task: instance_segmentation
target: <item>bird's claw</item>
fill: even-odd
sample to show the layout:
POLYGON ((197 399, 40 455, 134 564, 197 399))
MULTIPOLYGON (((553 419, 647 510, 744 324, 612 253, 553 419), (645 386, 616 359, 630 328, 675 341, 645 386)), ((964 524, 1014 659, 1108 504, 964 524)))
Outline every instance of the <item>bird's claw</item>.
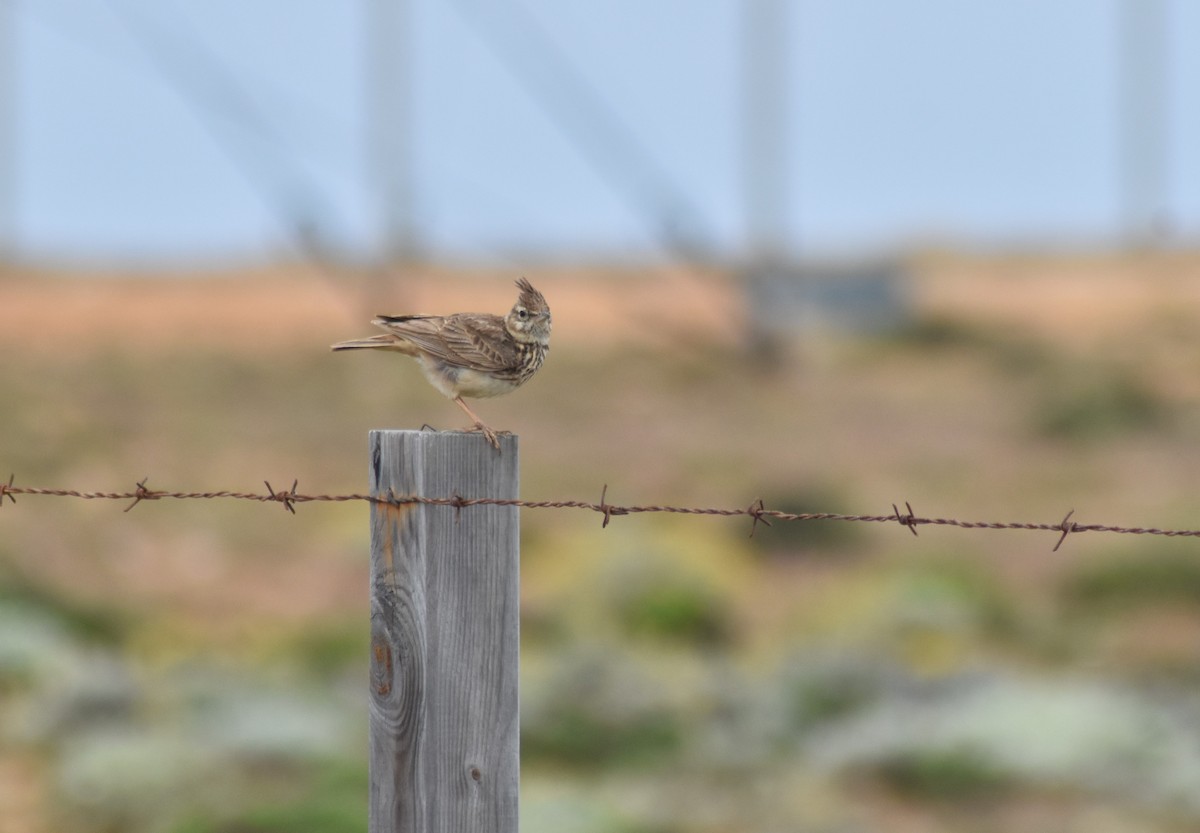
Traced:
POLYGON ((476 422, 470 431, 477 431, 481 432, 486 440, 498 451, 500 451, 500 446, 497 432, 481 422, 476 422))

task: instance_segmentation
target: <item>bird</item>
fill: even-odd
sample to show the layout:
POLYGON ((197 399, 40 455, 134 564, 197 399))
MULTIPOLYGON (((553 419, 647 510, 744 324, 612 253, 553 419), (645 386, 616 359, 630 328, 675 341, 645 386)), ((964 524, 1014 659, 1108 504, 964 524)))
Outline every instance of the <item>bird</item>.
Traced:
POLYGON ((367 349, 391 350, 415 358, 430 384, 461 407, 474 424, 470 430, 480 431, 491 445, 499 451, 497 432, 483 422, 463 399, 493 397, 509 393, 524 384, 540 369, 547 355, 552 325, 551 311, 543 295, 523 276, 515 282, 520 294, 512 309, 504 316, 487 313, 457 313, 445 316, 425 315, 378 315, 371 323, 385 330, 383 334, 331 344, 332 351, 367 349))

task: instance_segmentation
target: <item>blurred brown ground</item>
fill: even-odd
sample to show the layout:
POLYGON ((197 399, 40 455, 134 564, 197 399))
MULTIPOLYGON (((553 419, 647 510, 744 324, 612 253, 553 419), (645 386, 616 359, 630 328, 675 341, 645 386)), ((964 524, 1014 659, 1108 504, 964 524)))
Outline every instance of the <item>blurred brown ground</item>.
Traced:
MULTIPOLYGON (((377 312, 506 311, 514 296, 508 270, 419 265, 408 268, 406 281, 397 284, 385 275, 367 280, 350 275, 334 277, 305 264, 212 272, 133 273, 5 269, 0 272, 0 344, 40 350, 61 349, 64 343, 114 342, 141 348, 184 343, 277 350, 311 345, 315 338, 347 336, 377 312)), ((978 255, 932 252, 911 256, 915 311, 998 324, 1018 324, 1058 342, 1080 346, 1126 335, 1155 317, 1200 311, 1200 253, 1181 251, 1114 254, 978 255)), ((654 343, 682 333, 723 343, 735 342, 746 315, 742 297, 728 274, 680 267, 551 267, 520 270, 553 300, 557 338, 580 344, 654 343)))
MULTIPOLYGON (((126 275, 121 273, 19 272, 11 269, 0 278, 0 343, 40 350, 60 349, 67 338, 74 344, 109 343, 148 348, 172 344, 273 349, 310 348, 316 338, 347 338, 359 330, 370 333, 369 317, 377 312, 446 314, 458 311, 506 312, 516 298, 509 272, 412 266, 401 284, 384 277, 368 279, 348 274, 333 278, 304 264, 231 272, 126 275)), ((520 272, 552 298, 557 331, 578 343, 610 343, 658 339, 643 331, 647 321, 655 320, 672 332, 681 327, 721 342, 736 338, 739 302, 729 281, 679 268, 637 269, 555 268, 520 272)))

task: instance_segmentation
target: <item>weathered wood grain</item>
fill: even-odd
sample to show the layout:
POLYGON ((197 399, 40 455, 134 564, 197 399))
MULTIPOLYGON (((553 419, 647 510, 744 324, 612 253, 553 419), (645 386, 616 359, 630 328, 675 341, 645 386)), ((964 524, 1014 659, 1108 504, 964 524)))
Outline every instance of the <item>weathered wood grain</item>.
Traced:
MULTIPOLYGON (((517 833, 518 826, 519 744, 518 692, 519 584, 519 515, 516 507, 480 506, 458 512, 454 507, 372 504, 370 754, 370 833, 517 833)), ((516 436, 502 436, 500 454, 478 434, 374 430, 370 435, 372 493, 518 498, 518 442, 516 436)))

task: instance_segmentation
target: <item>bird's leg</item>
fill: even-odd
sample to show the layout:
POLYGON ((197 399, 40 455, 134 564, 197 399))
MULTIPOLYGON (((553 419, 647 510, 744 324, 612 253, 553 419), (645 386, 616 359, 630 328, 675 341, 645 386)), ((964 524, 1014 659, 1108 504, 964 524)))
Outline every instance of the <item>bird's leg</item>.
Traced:
POLYGON ((498 450, 501 450, 496 432, 485 424, 466 404, 462 397, 458 395, 453 401, 461 407, 471 419, 474 424, 474 430, 481 431, 489 443, 498 450))

